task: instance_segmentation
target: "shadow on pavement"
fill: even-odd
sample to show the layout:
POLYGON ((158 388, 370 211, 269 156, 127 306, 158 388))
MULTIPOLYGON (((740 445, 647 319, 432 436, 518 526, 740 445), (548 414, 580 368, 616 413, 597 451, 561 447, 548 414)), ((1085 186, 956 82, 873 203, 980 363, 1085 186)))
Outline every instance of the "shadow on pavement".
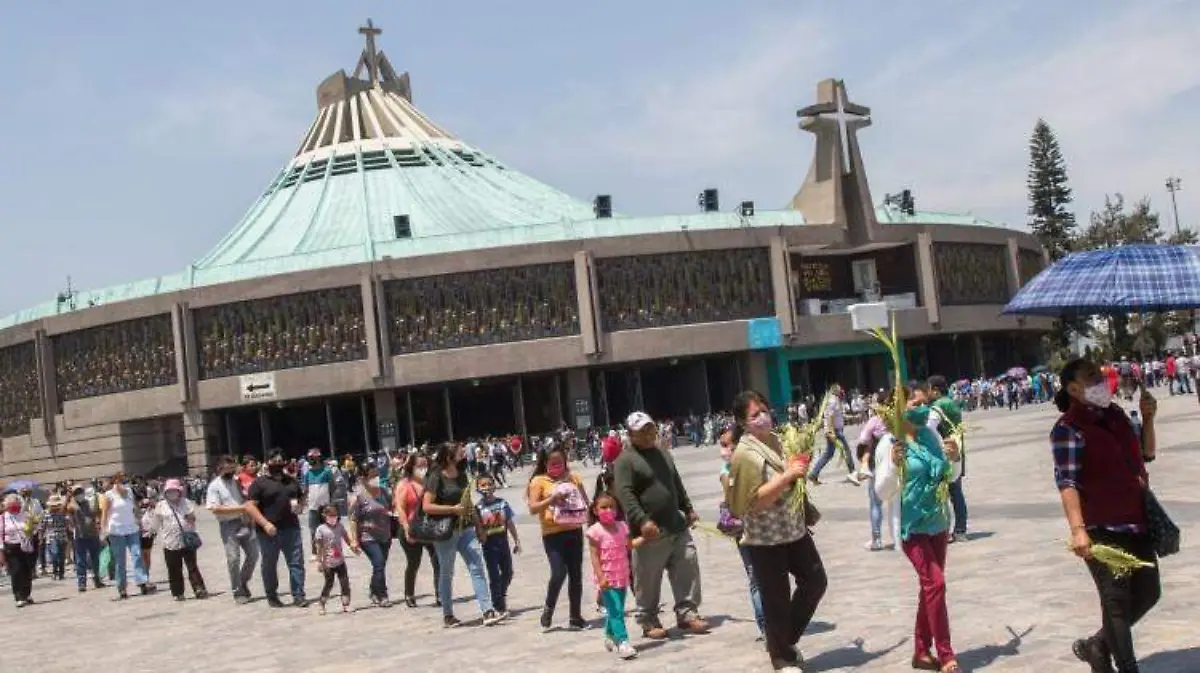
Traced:
POLYGON ((988 645, 958 653, 958 661, 967 670, 974 670, 984 668, 994 663, 1000 658, 1016 656, 1020 653, 1020 647, 1024 639, 1036 628, 1031 626, 1019 634, 1010 627, 1005 626, 1011 637, 1009 641, 1001 645, 988 645))
POLYGON ((1200 647, 1155 653, 1139 661, 1142 670, 1146 673, 1191 673, 1195 671, 1200 671, 1200 647))
POLYGON ((863 639, 856 639, 852 644, 833 650, 823 652, 807 660, 804 670, 814 672, 836 670, 845 668, 850 669, 858 668, 893 652, 907 642, 909 638, 903 638, 892 646, 876 651, 865 651, 863 639))

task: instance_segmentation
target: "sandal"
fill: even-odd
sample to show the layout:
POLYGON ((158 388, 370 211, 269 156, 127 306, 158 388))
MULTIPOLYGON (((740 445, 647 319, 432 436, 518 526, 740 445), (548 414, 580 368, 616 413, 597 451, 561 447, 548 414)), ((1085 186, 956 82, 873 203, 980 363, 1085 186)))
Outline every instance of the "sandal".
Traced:
POLYGON ((963 670, 959 664, 956 660, 952 660, 941 668, 941 673, 963 673, 963 670))
POLYGON ((937 671, 941 670, 940 662, 929 654, 915 656, 911 662, 911 667, 916 670, 937 671))

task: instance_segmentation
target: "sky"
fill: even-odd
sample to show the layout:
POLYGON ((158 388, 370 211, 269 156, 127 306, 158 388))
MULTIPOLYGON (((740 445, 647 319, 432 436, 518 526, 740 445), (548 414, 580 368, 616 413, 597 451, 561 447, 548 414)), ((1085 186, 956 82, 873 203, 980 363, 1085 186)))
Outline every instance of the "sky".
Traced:
POLYGON ((811 158, 812 137, 797 128, 795 110, 814 101, 818 80, 844 78, 851 101, 871 107, 874 125, 859 135, 874 198, 912 188, 919 209, 972 214, 1017 227, 1025 226, 1027 139, 1038 117, 1047 119, 1062 143, 1081 223, 1111 193, 1150 198, 1163 215, 1164 230, 1173 226, 1164 179, 1179 176, 1178 208, 1184 225, 1200 222, 1200 3, 1187 0, 926 2, 778 0, 608 0, 604 3, 356 0, 267 0, 196 3, 62 0, 9 4, 0 10, 0 144, 7 158, 0 180, 0 316, 51 298, 66 286, 96 288, 179 271, 206 253, 241 217, 290 158, 316 113, 316 84, 338 69, 352 69, 363 45, 356 29, 369 17, 384 31, 379 44, 397 69, 411 72, 415 104, 461 139, 582 200, 607 192, 622 215, 692 212, 698 190, 717 186, 725 204, 752 199, 762 208, 782 208, 800 186, 811 158))

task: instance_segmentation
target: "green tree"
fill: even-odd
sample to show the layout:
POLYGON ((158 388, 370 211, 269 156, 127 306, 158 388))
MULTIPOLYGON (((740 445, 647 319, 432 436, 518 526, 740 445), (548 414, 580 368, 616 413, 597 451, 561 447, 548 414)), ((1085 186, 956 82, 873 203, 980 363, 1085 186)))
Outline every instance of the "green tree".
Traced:
POLYGON ((1065 161, 1057 139, 1052 129, 1044 120, 1039 118, 1032 133, 1029 143, 1030 155, 1027 178, 1029 226, 1042 245, 1049 251, 1051 261, 1055 261, 1068 254, 1077 227, 1074 214, 1066 208, 1072 201, 1072 192, 1069 186, 1065 161))

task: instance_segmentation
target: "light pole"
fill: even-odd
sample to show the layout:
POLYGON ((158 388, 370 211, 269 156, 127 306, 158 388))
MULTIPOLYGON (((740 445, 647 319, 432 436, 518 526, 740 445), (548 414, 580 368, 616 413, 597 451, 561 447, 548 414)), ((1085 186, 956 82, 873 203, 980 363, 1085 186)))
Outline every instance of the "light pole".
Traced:
POLYGON ((1167 190, 1170 194, 1172 203, 1175 227, 1177 236, 1181 233, 1176 197, 1176 192, 1181 190, 1181 180, 1177 177, 1168 177, 1165 184, 1167 190))

